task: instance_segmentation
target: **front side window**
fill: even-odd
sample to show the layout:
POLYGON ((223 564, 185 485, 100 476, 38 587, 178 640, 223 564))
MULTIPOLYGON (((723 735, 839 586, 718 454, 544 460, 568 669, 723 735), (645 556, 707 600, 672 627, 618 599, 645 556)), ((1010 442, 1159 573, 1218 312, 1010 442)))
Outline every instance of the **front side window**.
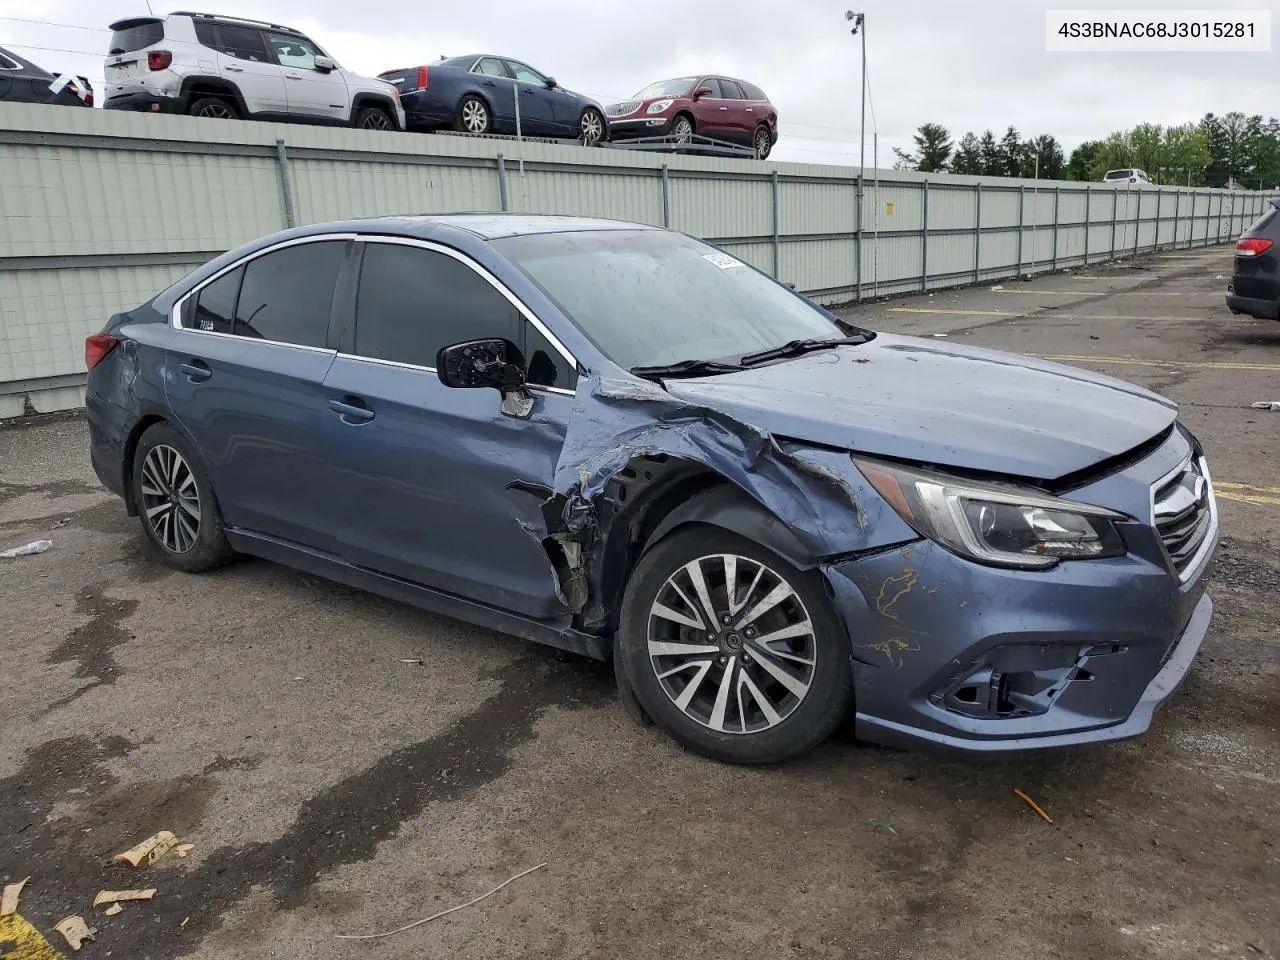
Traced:
POLYGON ((486 338, 502 338, 514 342, 524 354, 530 384, 571 388, 577 373, 504 295, 472 268, 447 254, 402 244, 368 243, 365 248, 357 295, 354 353, 358 356, 434 368, 439 349, 462 341, 486 338))
POLYGON ((605 230, 526 235, 494 241, 492 245, 535 282, 606 356, 623 368, 669 364, 687 360, 734 359, 749 353, 777 347, 796 339, 841 337, 849 334, 830 315, 741 261, 693 238, 658 230, 605 230))
POLYGON ((705 93, 702 96, 711 98, 722 99, 724 95, 721 89, 719 82, 716 78, 704 78, 698 86, 698 89, 705 89, 711 92, 705 93))
POLYGON ((277 60, 283 67, 314 71, 316 57, 320 55, 315 46, 308 41, 298 37, 284 35, 268 34, 268 41, 277 60))
POLYGON ((540 85, 545 83, 545 76, 541 74, 537 71, 526 65, 515 61, 506 61, 512 73, 516 80, 540 85))
POLYGON ((201 288, 194 297, 189 299, 183 312, 182 326, 209 332, 232 334, 236 304, 244 272, 244 267, 238 267, 201 288))
POLYGON ((245 269, 237 306, 233 331, 236 335, 310 347, 325 347, 336 279, 344 257, 346 241, 313 242, 284 248, 252 260, 245 269))

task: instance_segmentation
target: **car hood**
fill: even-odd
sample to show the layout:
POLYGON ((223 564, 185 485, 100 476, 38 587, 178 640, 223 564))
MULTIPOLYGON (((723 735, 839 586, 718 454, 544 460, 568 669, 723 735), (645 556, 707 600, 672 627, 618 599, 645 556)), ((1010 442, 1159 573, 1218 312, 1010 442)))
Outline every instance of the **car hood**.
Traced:
POLYGON ((881 334, 867 344, 840 347, 723 375, 665 381, 668 392, 679 399, 713 408, 778 436, 875 455, 1051 482, 1133 449, 1170 426, 1177 416, 1174 402, 1131 384, 1082 369, 1024 356, 909 337, 881 334))

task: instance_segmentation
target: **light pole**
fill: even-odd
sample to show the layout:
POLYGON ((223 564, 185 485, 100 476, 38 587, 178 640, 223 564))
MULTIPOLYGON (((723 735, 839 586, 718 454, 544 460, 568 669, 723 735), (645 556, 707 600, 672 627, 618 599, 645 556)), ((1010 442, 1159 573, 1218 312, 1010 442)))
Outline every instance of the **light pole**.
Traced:
POLYGON ((846 20, 854 23, 850 34, 861 37, 861 107, 860 130, 860 179, 865 167, 865 124, 866 102, 866 82, 867 78, 865 14, 846 10, 846 20))

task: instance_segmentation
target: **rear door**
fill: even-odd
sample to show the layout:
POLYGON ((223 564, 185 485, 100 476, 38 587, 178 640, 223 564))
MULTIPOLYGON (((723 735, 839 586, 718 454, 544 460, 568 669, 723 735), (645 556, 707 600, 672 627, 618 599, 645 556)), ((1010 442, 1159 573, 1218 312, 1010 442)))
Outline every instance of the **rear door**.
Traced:
POLYGON ((179 308, 180 330, 167 349, 165 379, 169 405, 198 447, 228 526, 336 553, 337 506, 326 432, 331 417, 322 384, 337 352, 328 335, 336 281, 352 246, 348 235, 288 244, 259 256, 217 278, 186 299, 179 308))
POLYGON ((523 63, 508 59, 506 64, 515 80, 515 84, 520 94, 519 106, 520 110, 521 130, 524 135, 550 137, 559 136, 564 131, 556 120, 553 97, 554 91, 547 88, 545 75, 523 63))
POLYGON ((512 295, 460 254, 426 242, 370 239, 365 243, 352 327, 343 337, 343 348, 325 380, 327 402, 342 404, 348 413, 329 417, 328 446, 336 455, 343 552, 350 562, 460 596, 544 619, 562 611, 555 572, 535 531, 543 524, 539 498, 515 488, 522 483, 551 487, 573 401, 576 368, 524 314, 512 295), (438 349, 454 342, 500 336, 515 342, 529 360, 529 377, 537 384, 534 413, 528 420, 504 416, 497 390, 448 388, 434 370, 438 349))
POLYGON ((248 26, 197 20, 195 24, 197 37, 201 44, 216 52, 216 70, 219 76, 233 84, 239 90, 249 112, 255 114, 267 113, 282 116, 288 112, 283 71, 274 61, 261 30, 248 26))
POLYGON ((295 35, 267 32, 266 37, 273 57, 279 64, 283 74, 289 114, 294 118, 344 122, 350 118, 350 99, 344 75, 340 69, 324 72, 316 69, 315 58, 326 55, 313 42, 295 35))
POLYGON ((493 132, 515 132, 515 103, 518 87, 504 60, 494 57, 482 57, 472 66, 471 73, 475 75, 482 92, 488 98, 495 120, 493 132))

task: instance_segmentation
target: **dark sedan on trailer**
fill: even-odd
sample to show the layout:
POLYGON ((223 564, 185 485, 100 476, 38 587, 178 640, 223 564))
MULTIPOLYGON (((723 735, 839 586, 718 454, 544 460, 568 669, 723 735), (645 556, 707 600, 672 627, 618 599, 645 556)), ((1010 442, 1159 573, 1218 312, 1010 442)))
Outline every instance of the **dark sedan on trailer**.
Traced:
POLYGON ((70 106, 92 107, 94 103, 94 94, 91 83, 84 77, 55 76, 37 65, 6 49, 0 47, 0 101, 50 104, 70 106))
POLYGON ((749 82, 721 76, 692 76, 657 82, 643 89, 630 100, 610 105, 607 109, 610 139, 621 140, 648 137, 666 137, 685 142, 694 135, 751 147, 759 160, 767 158, 778 139, 778 115, 776 109, 759 87, 749 82))
POLYGON ((877 742, 983 752, 1084 744, 1139 735, 1190 668, 1212 616, 1206 583, 1220 528, 1204 452, 1168 399, 1106 376, 1029 357, 870 331, 842 320, 741 260, 688 236, 643 225, 569 217, 476 214, 360 220, 290 229, 223 254, 86 340, 91 463, 166 562, 186 572, 209 571, 243 552, 519 636, 613 662, 623 702, 691 749, 728 762, 776 762, 808 752, 853 711, 860 735, 877 742))
POLYGON ((383 72, 379 77, 398 87, 409 127, 421 130, 451 129, 472 134, 521 134, 525 136, 578 139, 591 146, 600 142, 607 134, 603 108, 595 100, 562 88, 555 79, 515 59, 491 55, 471 55, 444 59, 434 64, 383 72))

